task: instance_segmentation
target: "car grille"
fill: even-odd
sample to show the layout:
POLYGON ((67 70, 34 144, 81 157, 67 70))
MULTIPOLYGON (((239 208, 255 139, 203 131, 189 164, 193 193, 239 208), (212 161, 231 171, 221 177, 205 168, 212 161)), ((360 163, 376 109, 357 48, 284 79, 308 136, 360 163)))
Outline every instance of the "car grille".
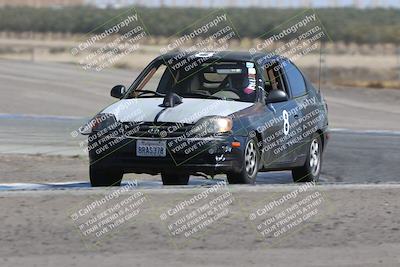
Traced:
POLYGON ((146 122, 140 123, 124 122, 122 124, 124 135, 127 137, 139 137, 162 138, 174 138, 182 136, 184 137, 187 132, 192 128, 193 124, 174 123, 170 123, 162 122, 154 123, 146 122))

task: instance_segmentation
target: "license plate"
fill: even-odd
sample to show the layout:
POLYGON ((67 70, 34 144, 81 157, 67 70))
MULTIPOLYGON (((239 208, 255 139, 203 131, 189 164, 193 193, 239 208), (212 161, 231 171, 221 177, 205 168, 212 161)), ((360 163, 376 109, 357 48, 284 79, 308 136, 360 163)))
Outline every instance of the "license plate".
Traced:
POLYGON ((136 155, 140 157, 166 157, 166 141, 162 141, 144 140, 137 140, 136 147, 136 155))

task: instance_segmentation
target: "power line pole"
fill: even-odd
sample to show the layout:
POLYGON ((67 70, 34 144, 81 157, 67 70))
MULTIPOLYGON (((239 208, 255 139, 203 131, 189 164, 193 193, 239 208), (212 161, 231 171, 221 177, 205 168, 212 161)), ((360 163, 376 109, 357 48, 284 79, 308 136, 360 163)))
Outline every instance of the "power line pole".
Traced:
POLYGON ((400 45, 398 45, 397 50, 397 63, 398 77, 399 82, 400 80, 400 45))
POLYGON ((379 0, 374 0, 373 3, 373 8, 377 8, 381 6, 381 1, 379 0))
POLYGON ((353 7, 357 8, 361 8, 361 1, 359 0, 353 0, 353 7))
POLYGON ((311 0, 302 0, 302 3, 301 3, 303 7, 309 7, 307 8, 311 7, 312 3, 311 4, 311 0))
POLYGON ((331 6, 335 8, 338 7, 338 0, 331 0, 331 6))

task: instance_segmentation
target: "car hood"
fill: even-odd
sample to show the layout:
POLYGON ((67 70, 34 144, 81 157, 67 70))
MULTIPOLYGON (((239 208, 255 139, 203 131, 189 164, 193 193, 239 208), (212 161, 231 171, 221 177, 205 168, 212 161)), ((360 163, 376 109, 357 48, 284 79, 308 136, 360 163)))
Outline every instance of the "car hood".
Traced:
POLYGON ((114 115, 118 121, 123 122, 139 121, 152 122, 156 120, 154 119, 158 116, 157 121, 160 122, 187 123, 191 124, 196 122, 201 118, 207 116, 226 116, 251 106, 255 103, 251 103, 234 101, 212 99, 184 98, 181 104, 174 107, 168 108, 158 106, 163 102, 163 98, 140 98, 138 99, 123 99, 111 105, 102 111, 101 113, 109 113, 114 115))

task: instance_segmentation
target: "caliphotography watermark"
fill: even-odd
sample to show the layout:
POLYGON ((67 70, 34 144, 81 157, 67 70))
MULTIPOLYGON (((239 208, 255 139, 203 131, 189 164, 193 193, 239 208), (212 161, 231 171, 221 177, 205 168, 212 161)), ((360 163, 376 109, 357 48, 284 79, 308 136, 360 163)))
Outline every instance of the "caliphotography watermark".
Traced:
POLYGON ((86 71, 96 71, 98 72, 120 63, 122 59, 140 50, 142 43, 147 39, 149 35, 140 19, 138 14, 135 9, 130 9, 129 12, 125 12, 113 19, 98 27, 90 33, 74 47, 70 50, 72 55, 79 58, 79 64, 82 69, 86 71))
POLYGON ((165 224, 166 228, 174 242, 182 244, 191 239, 201 236, 207 229, 218 227, 215 224, 221 225, 223 222, 223 218, 229 215, 235 199, 231 192, 228 189, 225 181, 218 181, 217 183, 206 189, 202 190, 198 193, 178 202, 178 203, 162 212, 159 217, 161 221, 165 224))
POLYGON ((322 192, 316 189, 316 182, 312 181, 313 182, 307 182, 293 190, 276 194, 272 199, 270 198, 259 206, 252 209, 248 216, 249 221, 253 224, 258 234, 266 241, 270 244, 273 243, 278 242, 283 238, 285 238, 299 230, 310 225, 309 223, 318 219, 321 215, 326 214, 328 208, 327 199, 322 192))
POLYGON ((117 150, 122 146, 132 141, 129 137, 143 135, 140 126, 142 125, 146 115, 145 111, 143 109, 135 99, 130 99, 116 105, 111 109, 117 114, 121 114, 121 118, 117 119, 114 114, 108 113, 100 113, 81 126, 80 128, 70 132, 70 136, 77 142, 77 144, 83 153, 94 153, 99 156, 103 155, 107 155, 117 150), (88 135, 88 137, 81 141, 80 134, 88 135))
POLYGON ((160 52, 166 64, 175 78, 176 82, 181 82, 206 66, 216 53, 229 50, 231 41, 240 38, 229 18, 227 13, 223 10, 219 10, 210 14, 196 22, 190 26, 177 33, 177 37, 171 37, 172 41, 166 45, 160 48, 160 52), (176 53, 171 54, 172 51, 176 53))
POLYGON ((256 54, 258 51, 267 54, 257 60, 260 65, 265 65, 268 67, 274 67, 276 71, 282 68, 286 67, 287 59, 293 62, 299 61, 302 58, 311 54, 320 52, 321 43, 329 41, 329 36, 325 31, 323 26, 314 10, 307 10, 272 30, 259 37, 260 40, 252 47, 248 50, 252 54, 256 54))
POLYGON ((138 182, 134 180, 132 181, 127 181, 125 185, 107 190, 105 194, 95 198, 91 198, 70 210, 69 217, 75 226, 83 241, 86 245, 92 247, 99 246, 104 239, 113 235, 125 228, 139 215, 147 204, 148 200, 142 192, 137 190, 138 182))
POLYGON ((306 148, 310 140, 322 127, 326 118, 325 113, 320 109, 315 109, 311 106, 315 106, 317 102, 316 96, 298 102, 295 107, 288 108, 284 107, 279 111, 281 115, 275 116, 259 126, 258 126, 254 132, 250 132, 249 134, 254 136, 256 132, 260 134, 267 133, 269 134, 257 142, 258 146, 261 152, 273 154, 277 159, 291 153, 297 152, 306 148))

